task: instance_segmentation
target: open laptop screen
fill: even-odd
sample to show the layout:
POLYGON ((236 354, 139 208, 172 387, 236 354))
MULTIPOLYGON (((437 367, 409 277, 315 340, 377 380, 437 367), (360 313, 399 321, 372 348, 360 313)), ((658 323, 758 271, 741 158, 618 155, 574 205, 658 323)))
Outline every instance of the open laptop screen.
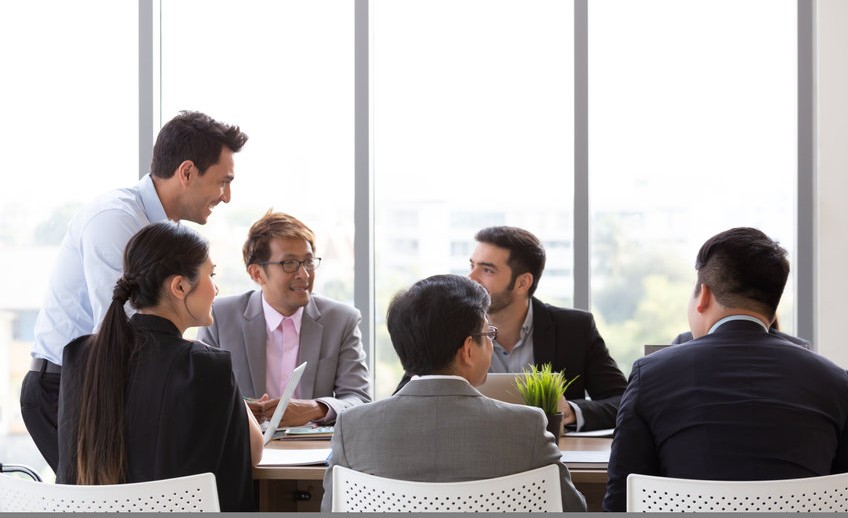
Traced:
POLYGON ((286 408, 302 376, 306 366, 307 362, 303 362, 293 370, 292 374, 280 398, 280 400, 271 419, 268 423, 268 425, 264 432, 264 444, 268 444, 272 439, 275 433, 278 428, 286 408))

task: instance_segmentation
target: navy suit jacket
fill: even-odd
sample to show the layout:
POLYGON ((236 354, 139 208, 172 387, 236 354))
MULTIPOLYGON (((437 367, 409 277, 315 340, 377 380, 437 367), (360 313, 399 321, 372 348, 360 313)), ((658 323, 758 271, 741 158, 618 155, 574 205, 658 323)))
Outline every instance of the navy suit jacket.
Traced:
POLYGON ((709 480, 762 480, 810 477, 848 471, 848 373, 820 355, 804 349, 750 321, 730 321, 722 325, 713 333, 687 343, 666 348, 635 361, 619 410, 608 470, 609 477, 603 506, 606 511, 624 511, 626 504, 626 478, 631 473, 709 480))

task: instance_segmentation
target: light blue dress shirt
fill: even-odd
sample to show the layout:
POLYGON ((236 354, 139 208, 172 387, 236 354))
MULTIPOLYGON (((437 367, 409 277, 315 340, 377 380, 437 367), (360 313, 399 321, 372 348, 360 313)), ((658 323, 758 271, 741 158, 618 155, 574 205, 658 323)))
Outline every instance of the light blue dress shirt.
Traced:
POLYGON ((35 358, 43 358, 61 366, 64 346, 73 339, 96 331, 111 302, 115 282, 123 274, 123 255, 126 244, 135 233, 148 224, 166 220, 167 216, 155 189, 151 176, 147 174, 133 187, 119 189, 106 193, 82 208, 72 219, 59 249, 49 281, 46 295, 35 324, 35 341, 31 355, 35 358))

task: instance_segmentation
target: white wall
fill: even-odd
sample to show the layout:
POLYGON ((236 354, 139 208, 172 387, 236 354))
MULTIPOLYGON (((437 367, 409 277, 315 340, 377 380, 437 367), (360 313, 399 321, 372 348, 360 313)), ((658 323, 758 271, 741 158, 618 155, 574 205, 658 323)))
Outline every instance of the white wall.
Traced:
POLYGON ((818 43, 818 67, 816 91, 817 101, 817 126, 816 237, 815 281, 816 285, 816 337, 818 351, 844 368, 848 368, 848 297, 848 185, 848 2, 841 0, 818 0, 817 5, 818 43))

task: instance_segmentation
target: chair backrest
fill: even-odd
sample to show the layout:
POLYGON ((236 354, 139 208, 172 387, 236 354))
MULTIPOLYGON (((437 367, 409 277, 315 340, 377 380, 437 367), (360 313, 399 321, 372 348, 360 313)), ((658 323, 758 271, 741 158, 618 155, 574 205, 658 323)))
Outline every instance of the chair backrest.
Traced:
POLYGON ((333 512, 524 512, 541 511, 562 512, 562 502, 560 475, 558 465, 551 465, 503 477, 461 482, 422 482, 398 480, 371 475, 340 466, 333 467, 333 512))
POLYGON ((147 482, 110 485, 79 485, 47 484, 0 474, 0 512, 211 512, 220 512, 215 476, 211 472, 195 475, 147 482))
POLYGON ((29 477, 35 481, 42 481, 41 477, 34 469, 30 467, 25 465, 11 464, 5 463, 7 464, 0 464, 0 473, 20 473, 24 474, 29 477))
POLYGON ((831 512, 848 512, 848 473, 805 478, 757 481, 720 481, 671 478, 634 474, 628 475, 626 511, 631 512, 808 512, 812 511, 831 512))

